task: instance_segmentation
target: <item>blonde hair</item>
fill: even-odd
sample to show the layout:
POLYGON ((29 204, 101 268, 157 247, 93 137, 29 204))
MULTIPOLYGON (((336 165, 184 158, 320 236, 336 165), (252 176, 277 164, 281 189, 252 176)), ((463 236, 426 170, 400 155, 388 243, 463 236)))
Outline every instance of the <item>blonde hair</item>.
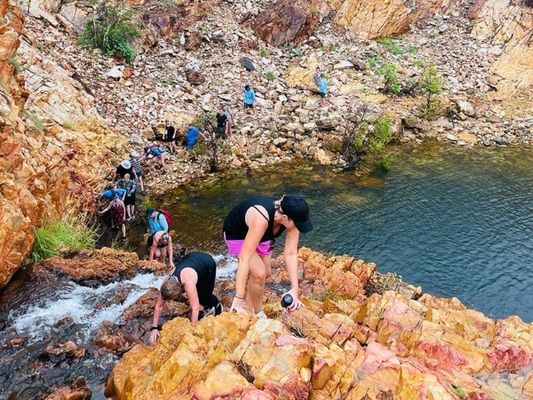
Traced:
POLYGON ((163 300, 170 300, 181 301, 184 299, 183 286, 182 284, 178 282, 176 278, 172 277, 168 277, 162 284, 160 291, 163 300))

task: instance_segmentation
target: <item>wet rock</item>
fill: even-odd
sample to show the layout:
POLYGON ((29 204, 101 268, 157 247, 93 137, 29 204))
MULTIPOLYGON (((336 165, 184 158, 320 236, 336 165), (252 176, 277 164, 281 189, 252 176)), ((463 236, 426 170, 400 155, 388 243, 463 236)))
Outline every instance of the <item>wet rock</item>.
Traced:
POLYGON ((60 360, 64 360, 70 358, 78 359, 85 357, 86 349, 81 348, 72 341, 67 342, 48 346, 43 350, 43 356, 57 363, 60 360))
POLYGON ((137 254, 109 248, 104 248, 97 250, 73 250, 65 252, 61 257, 55 257, 34 265, 31 273, 34 278, 44 277, 51 274, 62 276, 67 276, 71 279, 80 284, 91 286, 99 284, 105 284, 120 279, 131 277, 142 270, 146 270, 158 273, 164 273, 165 269, 164 265, 158 262, 149 262, 139 261, 137 254))
POLYGON ((87 385, 84 378, 79 378, 70 386, 63 386, 55 390, 50 394, 42 400, 90 400, 92 395, 91 391, 87 385))
POLYGON ((119 332, 115 334, 103 334, 95 338, 95 343, 99 346, 105 348, 114 352, 118 354, 121 354, 131 349, 134 345, 138 343, 138 340, 133 337, 122 332, 119 332))

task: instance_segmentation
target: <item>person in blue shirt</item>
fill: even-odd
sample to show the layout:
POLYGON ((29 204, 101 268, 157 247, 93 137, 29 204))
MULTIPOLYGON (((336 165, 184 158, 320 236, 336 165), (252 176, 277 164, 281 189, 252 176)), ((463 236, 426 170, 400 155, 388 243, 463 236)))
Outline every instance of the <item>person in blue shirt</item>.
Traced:
POLYGON ((245 86, 244 95, 244 108, 247 109, 253 109, 253 105, 255 100, 255 94, 252 88, 248 85, 245 86))
POLYGON ((320 78, 318 81, 318 86, 321 98, 325 98, 327 94, 327 81, 322 73, 320 76, 320 78))
POLYGON ((152 208, 147 208, 146 212, 147 218, 148 227, 149 239, 157 232, 161 231, 168 232, 169 227, 166 218, 164 214, 152 208))
POLYGON ((148 145, 145 149, 145 158, 153 158, 161 167, 163 173, 166 173, 166 168, 165 164, 166 160, 166 151, 164 147, 158 142, 160 141, 156 141, 148 145))
POLYGON ((118 194, 119 198, 123 201, 124 201, 126 192, 126 190, 121 188, 117 188, 117 184, 110 183, 102 194, 102 198, 108 200, 113 200, 115 194, 118 194))
POLYGON ((192 125, 190 125, 186 133, 187 147, 187 151, 192 151, 193 148, 196 144, 198 140, 198 135, 199 137, 200 133, 199 129, 192 125))

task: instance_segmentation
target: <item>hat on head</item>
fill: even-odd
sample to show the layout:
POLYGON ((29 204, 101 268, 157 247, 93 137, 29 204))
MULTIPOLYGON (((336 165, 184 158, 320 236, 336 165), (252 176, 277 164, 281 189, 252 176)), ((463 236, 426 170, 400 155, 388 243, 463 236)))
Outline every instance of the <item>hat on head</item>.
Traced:
POLYGON ((124 160, 119 164, 125 169, 130 169, 131 167, 131 162, 128 160, 124 160))
POLYGON ((136 157, 134 158, 140 157, 140 155, 137 151, 133 150, 130 154, 131 157, 136 157))
POLYGON ((150 208, 150 207, 146 209, 146 213, 147 217, 150 217, 154 210, 152 209, 154 208, 150 208))
POLYGON ((295 195, 287 195, 282 198, 281 204, 281 211, 290 218, 294 222, 296 227, 302 233, 310 232, 313 228, 312 224, 309 218, 309 208, 307 203, 303 197, 295 195))

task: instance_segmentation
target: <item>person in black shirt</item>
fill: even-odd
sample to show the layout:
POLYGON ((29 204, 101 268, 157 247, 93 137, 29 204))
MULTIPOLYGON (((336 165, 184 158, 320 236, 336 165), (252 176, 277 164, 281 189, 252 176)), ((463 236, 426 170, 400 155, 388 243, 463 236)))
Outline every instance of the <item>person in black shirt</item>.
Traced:
POLYGON ((136 179, 137 179, 137 176, 135 171, 130 161, 128 160, 123 160, 117 168, 116 171, 115 180, 122 179, 127 174, 128 174, 136 179))
POLYGON ((176 137, 176 131, 174 126, 172 126, 169 120, 165 121, 166 131, 166 135, 164 141, 169 144, 170 150, 173 154, 177 151, 177 149, 175 141, 176 137))
POLYGON ((229 130, 230 122, 228 119, 228 117, 224 107, 221 107, 218 112, 216 117, 217 121, 216 136, 218 138, 228 139, 227 138, 229 135, 229 130))
MULTIPOLYGON (((155 307, 151 331, 150 342, 154 343, 159 335, 159 320, 166 300, 185 301, 187 298, 191 309, 191 322, 194 324, 200 319, 206 316, 213 315, 219 315, 222 311, 222 307, 218 299, 213 293, 216 275, 216 261, 208 254, 200 252, 192 252, 184 256, 176 265, 172 273, 167 276, 161 285, 160 294, 155 307)), ((181 247, 179 250, 181 256, 185 255, 185 248, 181 247)))
POLYGON ((309 208, 307 203, 301 196, 285 195, 281 199, 265 196, 253 196, 241 202, 233 208, 225 218, 223 227, 224 237, 230 254, 238 258, 238 267, 236 277, 236 293, 230 310, 247 314, 247 307, 253 307, 253 312, 260 318, 266 317, 263 311, 262 303, 266 278, 270 275, 272 249, 271 242, 287 230, 284 249, 285 261, 291 285, 290 293, 294 300, 288 310, 292 311, 298 309, 302 305, 298 298, 297 248, 300 233, 305 233, 312 230, 312 226, 309 216, 309 208))

